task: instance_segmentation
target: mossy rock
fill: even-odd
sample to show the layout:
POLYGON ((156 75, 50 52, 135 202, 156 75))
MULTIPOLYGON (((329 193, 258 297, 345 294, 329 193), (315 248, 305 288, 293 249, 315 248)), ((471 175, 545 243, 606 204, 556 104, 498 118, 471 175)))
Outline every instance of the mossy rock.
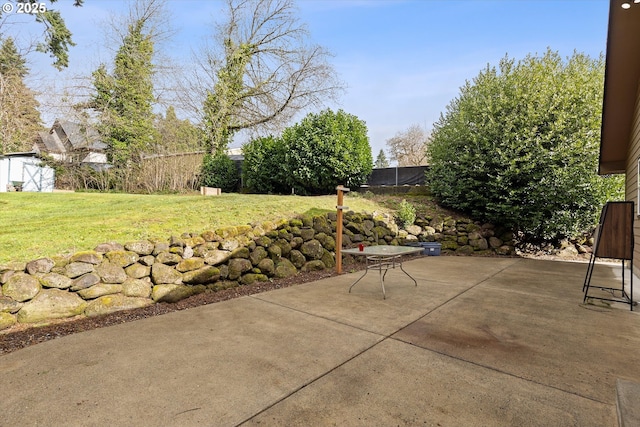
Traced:
POLYGON ((203 237, 199 236, 195 236, 184 240, 186 241, 185 242, 185 246, 187 246, 193 248, 199 245, 206 243, 205 239, 203 237))
POLYGON ((469 240, 469 244, 476 250, 484 251, 488 249, 488 244, 487 240, 481 237, 479 239, 471 240, 469 240))
POLYGON ((93 286, 101 281, 100 276, 94 273, 88 273, 73 280, 71 285, 70 290, 75 292, 93 286))
POLYGON ((120 266, 121 267, 126 267, 135 263, 139 260, 140 256, 136 252, 125 250, 116 250, 105 253, 105 257, 112 263, 120 266))
POLYGON ((151 271, 151 267, 147 265, 144 265, 140 263, 135 263, 125 268, 126 273, 129 278, 140 279, 144 277, 148 277, 151 271))
POLYGON ((250 250, 246 247, 238 247, 231 252, 231 258, 243 258, 248 259, 250 255, 250 250))
POLYGON ((474 248, 470 245, 465 245, 458 247, 455 251, 457 254, 470 255, 474 253, 474 248))
POLYGON ((276 221, 276 228, 278 228, 287 227, 289 224, 289 220, 283 218, 276 221))
POLYGON ((215 230, 215 233, 219 236, 224 240, 238 235, 238 230, 237 228, 232 226, 232 227, 221 228, 215 230))
POLYGON ((498 248, 495 249, 495 253, 498 255, 512 255, 514 252, 514 247, 507 245, 503 245, 498 248))
POLYGON ((9 328, 17 323, 17 317, 14 315, 10 313, 6 312, 0 312, 0 330, 8 329, 9 328))
POLYGON ((217 281, 220 277, 220 271, 218 268, 210 266, 204 266, 196 270, 189 271, 184 273, 182 277, 183 283, 190 284, 206 284, 211 283, 217 281))
POLYGON ((261 236, 259 237, 258 237, 254 240, 257 245, 259 246, 266 247, 270 246, 272 244, 272 240, 269 237, 265 236, 261 236))
POLYGON ((321 244, 318 240, 313 239, 303 243, 299 251, 308 259, 313 260, 318 260, 322 258, 324 248, 323 248, 321 244))
POLYGON ((9 261, 9 262, 2 264, 0 264, 0 272, 15 271, 24 271, 27 267, 27 263, 23 261, 9 261))
POLYGON ((443 240, 441 243, 441 249, 444 250, 455 250, 459 248, 457 241, 451 240, 443 240))
POLYGON ((221 250, 211 250, 213 251, 208 251, 204 257, 205 262, 210 265, 218 265, 226 262, 230 259, 231 255, 231 251, 221 250))
POLYGON ((251 253, 249 256, 250 262, 251 260, 252 265, 257 266, 263 259, 267 258, 268 254, 267 250, 262 246, 257 246, 251 253))
POLYGON ((182 261, 182 257, 179 254, 173 253, 166 251, 167 252, 162 252, 157 255, 156 258, 157 263, 168 265, 175 265, 182 261))
POLYGON ((223 281, 214 282, 216 283, 207 285, 207 288, 216 291, 224 290, 232 288, 237 287, 240 285, 238 281, 226 280, 221 280, 223 281))
POLYGON ((189 271, 197 270, 205 266, 205 262, 203 258, 197 257, 193 257, 191 258, 185 259, 180 262, 175 266, 176 270, 182 273, 191 272, 189 271))
POLYGON ((287 241, 291 241, 292 237, 293 239, 293 234, 287 230, 283 229, 281 229, 278 231, 278 235, 279 239, 283 239, 287 241))
POLYGON ((72 279, 71 279, 64 275, 56 273, 51 273, 43 275, 39 278, 41 285, 46 288, 51 288, 66 289, 70 287, 72 283, 72 279))
POLYGON ((464 245, 468 245, 469 241, 469 240, 468 236, 464 235, 459 235, 457 239, 457 242, 461 245, 466 246, 464 245))
POLYGON ((323 216, 316 216, 313 220, 313 229, 317 231, 316 232, 320 233, 322 232, 327 234, 331 234, 332 233, 332 229, 329 222, 327 218, 323 216))
POLYGON ((42 288, 37 278, 22 272, 18 272, 13 274, 2 287, 2 294, 13 299, 14 301, 22 302, 30 300, 38 294, 42 288))
POLYGON ((87 305, 85 301, 81 298, 77 294, 58 289, 49 289, 41 291, 33 300, 23 306, 18 313, 17 318, 18 322, 23 323, 38 323, 53 319, 74 317, 83 313, 87 305))
POLYGON ((18 312, 25 304, 16 301, 8 297, 0 296, 0 312, 6 313, 10 313, 14 314, 18 312))
POLYGON ((278 239, 275 244, 279 246, 281 250, 280 253, 282 257, 287 257, 291 251, 292 249, 291 245, 287 240, 283 239, 278 239))
POLYGON ((100 264, 102 261, 102 255, 94 251, 82 251, 73 254, 69 260, 70 263, 79 262, 96 265, 100 264))
POLYGON ((298 248, 304 243, 304 239, 303 238, 299 236, 294 236, 296 237, 293 237, 290 243, 291 244, 291 248, 294 249, 298 248))
POLYGON ((253 231, 253 227, 249 225, 238 225, 240 226, 236 226, 237 232, 242 235, 253 231))
POLYGON ((306 215, 305 215, 301 217, 301 219, 303 227, 312 227, 313 225, 314 220, 312 216, 306 215))
POLYGON ((140 241, 129 242, 124 245, 124 247, 126 250, 134 252, 140 255, 148 255, 152 254, 155 248, 155 244, 147 240, 138 240, 140 241))
POLYGON ((345 228, 353 232, 354 233, 364 233, 364 229, 362 225, 363 224, 353 222, 352 220, 345 225, 345 228))
POLYGON ((149 298, 151 294, 152 286, 150 280, 137 279, 129 278, 122 284, 123 294, 128 297, 132 297, 149 298))
POLYGON ((51 272, 51 271, 55 265, 55 263, 52 259, 48 258, 41 258, 36 260, 31 261, 26 264, 26 270, 29 274, 33 275, 44 274, 51 272))
POLYGON ((112 284, 100 283, 93 286, 78 291, 77 294, 85 300, 95 299, 102 296, 107 295, 113 294, 122 293, 124 287, 120 284, 112 284))
POLYGON ((293 276, 297 274, 297 270, 295 266, 286 258, 282 258, 276 265, 275 271, 274 273, 275 277, 281 278, 285 278, 293 276))
POLYGON ((217 241, 219 237, 215 232, 211 230, 207 230, 201 234, 201 237, 207 242, 212 242, 217 241))
POLYGON ((184 247, 182 246, 171 246, 168 252, 172 254, 177 255, 181 257, 184 253, 184 247))
POLYGON ((302 267, 301 271, 305 272, 312 271, 318 271, 326 269, 326 265, 320 260, 313 260, 308 262, 302 267))
POLYGON ((325 249, 322 257, 321 260, 326 267, 327 268, 331 268, 335 267, 336 262, 335 261, 335 257, 333 253, 325 249))
POLYGON ((273 260, 269 258, 263 258, 257 265, 258 269, 264 274, 268 275, 269 276, 273 276, 273 275, 275 271, 275 264, 273 260))
POLYGON ((170 251, 170 247, 169 243, 165 242, 156 242, 154 246, 154 251, 153 249, 152 255, 156 256, 161 253, 170 251))
POLYGON ((242 274, 252 269, 252 264, 248 259, 240 258, 232 258, 228 264, 228 279, 235 280, 241 277, 242 274))
POLYGON ((296 250, 292 250, 289 256, 289 258, 291 262, 295 267, 299 269, 302 268, 307 261, 305 257, 300 251, 296 250))
POLYGON ((240 279, 240 283, 244 285, 251 285, 257 282, 265 282, 269 280, 267 276, 264 274, 260 274, 250 273, 243 275, 240 279))
POLYGON ((120 284, 124 282, 128 277, 124 269, 119 265, 106 261, 97 266, 94 272, 99 275, 102 281, 102 282, 112 284, 120 284))
POLYGON ((163 284, 161 285, 155 285, 152 290, 151 298, 156 302, 163 302, 174 303, 194 295, 195 291, 192 286, 181 284, 163 284))
POLYGON ((292 227, 299 227, 303 226, 303 223, 301 219, 299 218, 294 218, 289 221, 289 225, 292 227))
POLYGON ((152 266, 151 271, 151 279, 155 285, 166 284, 173 284, 177 285, 182 283, 182 275, 177 271, 173 268, 164 264, 157 263, 152 266))
POLYGON ((302 228, 300 231, 300 236, 304 241, 308 241, 314 238, 316 231, 312 228, 302 228))

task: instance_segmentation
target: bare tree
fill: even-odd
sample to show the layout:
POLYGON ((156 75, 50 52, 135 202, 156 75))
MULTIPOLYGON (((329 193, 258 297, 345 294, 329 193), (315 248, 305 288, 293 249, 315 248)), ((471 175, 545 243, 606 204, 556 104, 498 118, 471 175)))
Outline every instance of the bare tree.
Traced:
POLYGON ((210 152, 223 152, 236 132, 243 130, 279 130, 297 113, 311 107, 321 107, 325 101, 335 99, 343 87, 332 66, 328 63, 329 53, 324 47, 310 43, 308 30, 298 19, 293 0, 227 0, 227 12, 226 21, 218 26, 214 46, 205 47, 197 62, 199 67, 198 74, 187 80, 192 84, 186 92, 197 95, 196 99, 191 98, 191 104, 200 111, 210 152))
POLYGON ((427 164, 427 147, 430 141, 431 137, 423 128, 418 125, 412 125, 406 131, 402 131, 398 133, 393 137, 387 140, 386 144, 388 146, 391 159, 397 161, 398 166, 418 166, 427 164))

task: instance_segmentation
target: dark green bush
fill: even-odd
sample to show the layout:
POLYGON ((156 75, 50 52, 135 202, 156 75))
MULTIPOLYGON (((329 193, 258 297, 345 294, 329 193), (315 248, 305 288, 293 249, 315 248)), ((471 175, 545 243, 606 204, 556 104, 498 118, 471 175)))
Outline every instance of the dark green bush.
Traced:
POLYGON ((367 133, 366 124, 355 116, 348 114, 341 110, 334 112, 328 109, 316 114, 310 113, 299 123, 284 130, 282 137, 285 154, 284 167, 286 171, 285 179, 290 187, 300 194, 327 194, 335 192, 335 186, 342 185, 355 188, 365 182, 373 167, 373 161, 367 133))
POLYGON ((260 138, 252 141, 243 148, 245 158, 243 166, 244 184, 252 191, 263 193, 276 193, 287 194, 293 190, 296 194, 327 194, 335 192, 335 187, 339 185, 357 187, 364 183, 371 172, 373 164, 365 123, 354 116, 340 110, 336 114, 329 109, 316 114, 309 114, 299 123, 286 129, 281 138, 270 137, 260 138))
POLYGON ((432 193, 443 205, 466 212, 473 217, 512 227, 523 232, 528 239, 553 239, 577 234, 593 226, 603 203, 622 197, 622 177, 605 178, 597 175, 603 86, 604 62, 602 57, 595 59, 576 53, 565 62, 557 53, 547 51, 543 57, 529 56, 518 62, 505 57, 497 68, 488 66, 471 82, 467 82, 435 125, 429 150, 430 167, 427 177, 432 193))
POLYGON ((200 179, 201 186, 220 188, 225 192, 234 192, 238 190, 240 179, 240 175, 234 161, 225 154, 208 154, 204 156, 200 179))
POLYGON ((292 190, 287 185, 284 165, 285 159, 285 148, 281 139, 270 136, 259 138, 251 141, 243 147, 244 160, 243 165, 243 172, 244 186, 252 192, 261 193, 270 193, 287 194, 292 190))

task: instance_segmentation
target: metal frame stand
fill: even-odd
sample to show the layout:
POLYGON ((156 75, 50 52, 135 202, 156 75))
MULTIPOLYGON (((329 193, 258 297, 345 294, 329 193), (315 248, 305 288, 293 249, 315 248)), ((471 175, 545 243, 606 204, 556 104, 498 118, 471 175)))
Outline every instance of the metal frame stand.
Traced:
POLYGON ((596 231, 594 249, 591 255, 582 289, 584 294, 583 303, 586 303, 588 299, 592 299, 629 304, 631 312, 634 304, 633 295, 633 252, 634 246, 633 223, 634 217, 633 202, 609 202, 603 207, 598 227, 596 231), (621 288, 615 288, 603 286, 591 285, 591 281, 596 260, 600 258, 621 259, 622 273, 622 279, 621 288), (628 294, 625 288, 625 261, 630 261, 630 281, 628 294), (611 297, 604 297, 589 295, 590 288, 598 289, 609 292, 611 297), (615 294, 619 292, 619 297, 615 294))
POLYGON ((375 255, 365 256, 365 261, 366 267, 364 272, 361 277, 356 280, 349 288, 349 294, 352 288, 362 279, 366 276, 369 270, 378 270, 383 294, 383 299, 386 299, 386 293, 384 285, 384 280, 389 269, 395 269, 397 265, 414 283, 417 287, 417 282, 402 266, 402 255, 383 256, 375 255), (370 260, 374 263, 369 264, 370 260))
POLYGON ((626 292, 625 287, 625 260, 621 260, 622 270, 622 279, 621 288, 616 288, 600 286, 590 285, 591 278, 595 264, 596 257, 592 253, 590 258, 589 265, 583 286, 583 290, 584 294, 583 303, 586 303, 587 299, 595 299, 599 300, 624 303, 630 305, 630 310, 633 311, 634 302, 633 299, 633 262, 631 259, 629 270, 631 274, 630 277, 630 286, 629 293, 626 292), (598 297, 588 294, 590 288, 598 289, 611 292, 612 298, 598 297), (615 292, 620 292, 620 297, 616 298, 615 292))

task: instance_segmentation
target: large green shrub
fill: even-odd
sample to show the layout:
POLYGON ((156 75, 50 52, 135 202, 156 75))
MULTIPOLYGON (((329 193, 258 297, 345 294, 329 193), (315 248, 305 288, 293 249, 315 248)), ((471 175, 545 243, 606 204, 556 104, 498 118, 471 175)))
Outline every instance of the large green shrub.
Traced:
POLYGON ((312 113, 308 115, 299 123, 283 131, 282 139, 285 150, 285 161, 283 165, 286 171, 286 179, 289 187, 301 194, 325 194, 335 192, 335 187, 342 184, 348 187, 357 187, 365 182, 373 167, 373 161, 367 133, 366 124, 355 116, 348 114, 341 110, 334 112, 328 109, 316 114, 312 113))
POLYGON ((240 179, 240 175, 234 161, 230 157, 225 154, 208 154, 204 156, 201 174, 201 185, 209 187, 220 188, 225 192, 233 192, 237 191, 240 179))
POLYGON ((603 85, 604 62, 602 57, 595 59, 576 53, 565 61, 556 52, 548 51, 542 56, 529 56, 517 62, 505 56, 497 68, 488 66, 471 82, 467 82, 434 126, 429 152, 431 166, 427 176, 432 192, 442 204, 468 213, 474 217, 513 227, 523 232, 527 238, 550 239, 573 235, 594 225, 602 204, 608 200, 620 198, 622 194, 622 177, 605 178, 597 176, 603 85))
POLYGON ((250 191, 260 193, 286 193, 292 191, 287 187, 286 178, 286 174, 284 169, 285 155, 286 150, 281 139, 271 136, 255 139, 243 146, 243 153, 244 157, 243 168, 243 172, 244 184, 250 191))
POLYGON ((281 138, 267 137, 254 140, 243 147, 244 157, 243 171, 245 184, 251 191, 262 193, 289 193, 293 190, 296 194, 326 194, 335 192, 335 186, 342 185, 357 187, 364 182, 374 167, 365 123, 354 116, 340 110, 336 112, 326 110, 316 114, 309 114, 299 123, 286 129, 281 138))

